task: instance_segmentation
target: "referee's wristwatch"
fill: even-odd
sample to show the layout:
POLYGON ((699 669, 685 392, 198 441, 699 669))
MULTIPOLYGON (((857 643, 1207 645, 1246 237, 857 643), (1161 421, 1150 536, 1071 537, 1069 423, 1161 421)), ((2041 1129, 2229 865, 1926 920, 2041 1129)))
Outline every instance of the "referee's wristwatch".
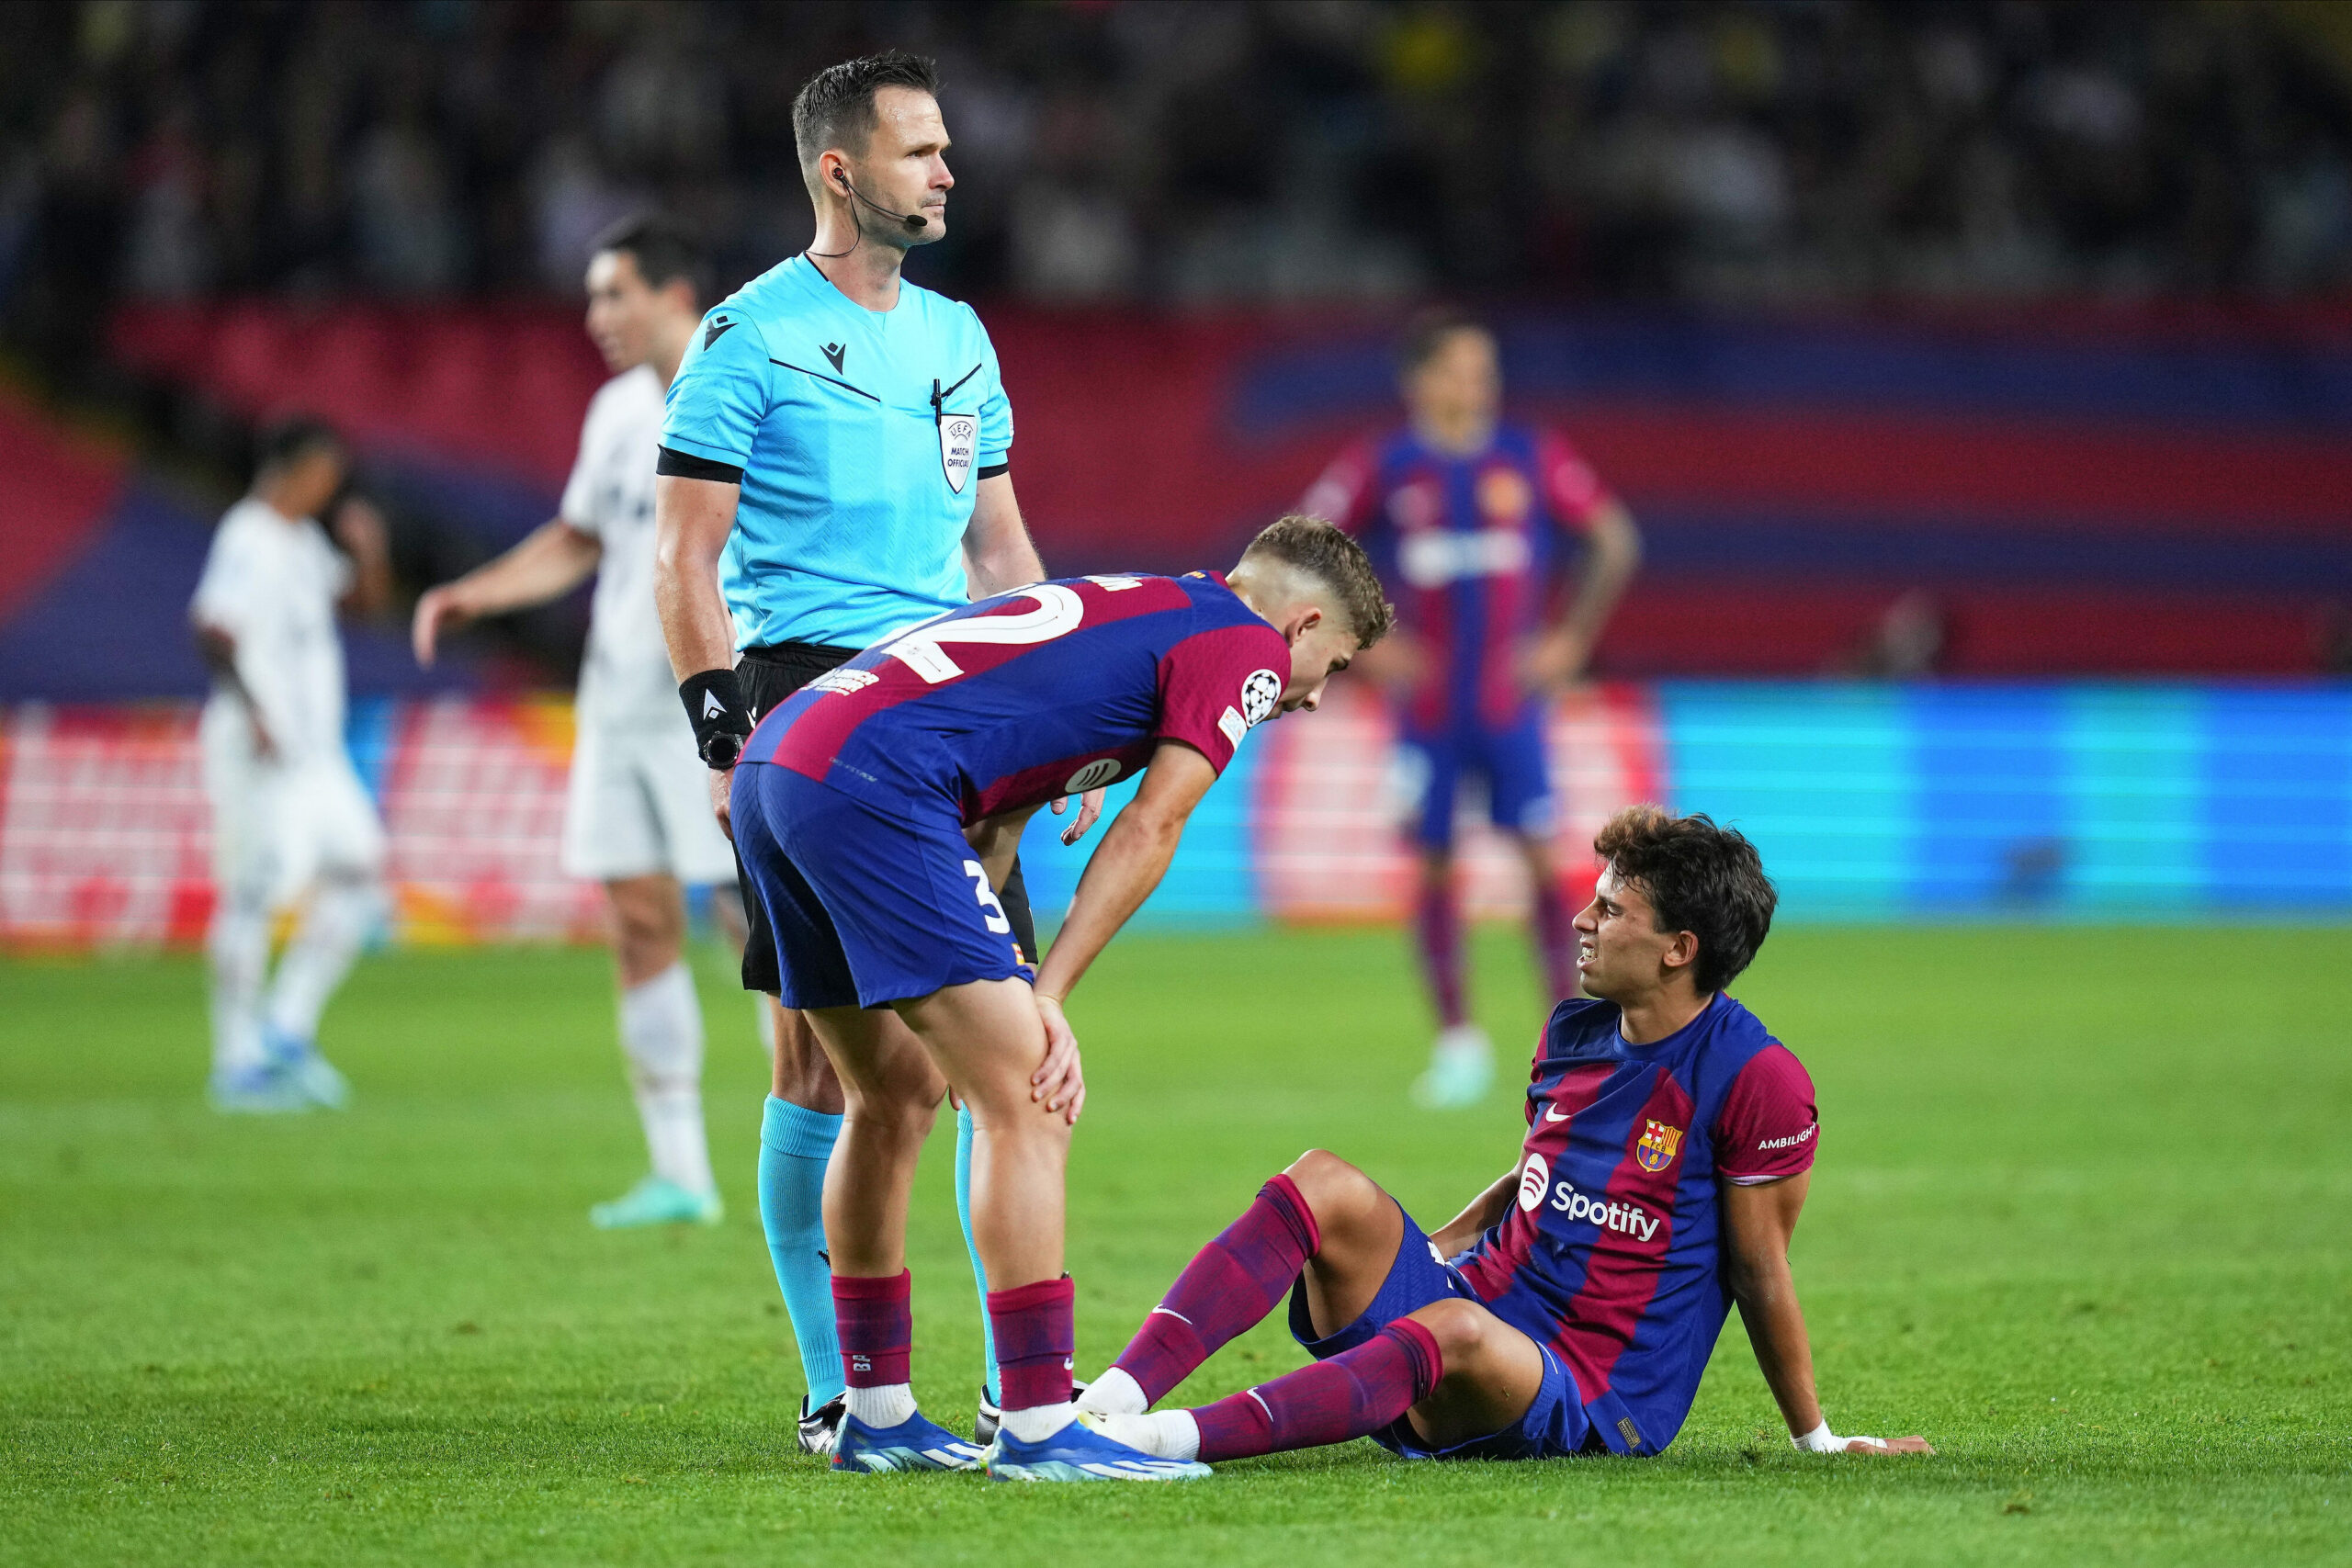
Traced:
POLYGON ((680 684, 679 694, 694 729, 699 756, 715 772, 735 767, 752 728, 735 671, 729 668, 699 672, 680 684))

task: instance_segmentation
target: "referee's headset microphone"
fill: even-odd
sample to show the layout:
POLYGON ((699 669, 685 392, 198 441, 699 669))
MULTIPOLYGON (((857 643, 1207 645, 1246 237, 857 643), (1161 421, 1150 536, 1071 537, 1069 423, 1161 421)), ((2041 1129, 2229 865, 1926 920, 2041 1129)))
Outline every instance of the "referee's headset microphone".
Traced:
MULTIPOLYGON (((927 226, 927 216, 920 213, 901 213, 881 206, 856 190, 845 169, 836 167, 834 174, 836 182, 846 194, 874 211, 904 226, 910 234, 920 234, 927 226)), ((849 249, 840 253, 808 253, 813 256, 821 256, 827 259, 838 259, 854 252, 862 239, 862 231, 849 249)))

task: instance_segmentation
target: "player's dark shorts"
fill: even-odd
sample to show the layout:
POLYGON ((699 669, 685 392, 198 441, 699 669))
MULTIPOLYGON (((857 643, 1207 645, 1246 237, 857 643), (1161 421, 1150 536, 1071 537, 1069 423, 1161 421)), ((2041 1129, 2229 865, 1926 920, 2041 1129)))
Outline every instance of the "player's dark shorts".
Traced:
MULTIPOLYGON (((1549 1347, 1538 1346, 1544 1368, 1540 1391, 1521 1420, 1508 1428, 1441 1450, 1423 1448, 1405 1416, 1373 1435, 1374 1441, 1407 1459, 1541 1459, 1596 1450, 1602 1447, 1563 1366, 1549 1347)), ((1289 1327, 1299 1344, 1319 1361, 1367 1342, 1387 1325, 1432 1303, 1450 1299, 1480 1300, 1460 1270, 1440 1256, 1427 1235, 1399 1205, 1404 1228, 1396 1257, 1371 1305, 1355 1320, 1325 1338, 1315 1337, 1302 1279, 1295 1287, 1289 1303, 1289 1327)))
POLYGON ((1431 849, 1450 848, 1453 839, 1457 789, 1464 774, 1480 774, 1486 783, 1489 818, 1499 829, 1545 836, 1553 829, 1553 807, 1545 747, 1543 704, 1528 703, 1510 723, 1493 726, 1469 716, 1443 728, 1424 728, 1408 721, 1401 727, 1396 760, 1397 793, 1407 808, 1406 830, 1416 842, 1431 849))
POLYGON ((1008 919, 953 809, 944 799, 933 812, 913 805, 901 814, 775 763, 752 763, 736 770, 731 806, 738 852, 775 938, 782 1004, 789 1008, 876 1007, 972 981, 1030 977, 1008 919))
MULTIPOLYGON (((863 650, 843 646, 789 643, 744 649, 737 668, 740 686, 754 722, 819 675, 843 663, 863 650)), ((744 989, 779 995, 782 985, 775 938, 739 847, 737 856, 740 886, 750 929, 741 966, 744 989)), ((1025 962, 1035 964, 1037 955, 1034 924, 1022 870, 1017 858, 999 897, 1025 962)))

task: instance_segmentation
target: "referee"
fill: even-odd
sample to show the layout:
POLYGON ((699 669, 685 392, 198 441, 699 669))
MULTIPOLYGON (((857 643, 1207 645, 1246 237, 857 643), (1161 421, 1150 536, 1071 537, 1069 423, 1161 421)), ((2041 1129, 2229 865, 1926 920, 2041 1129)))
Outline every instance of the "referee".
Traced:
MULTIPOLYGON (((831 66, 801 87, 792 110, 798 161, 817 214, 811 248, 763 274, 704 316, 669 393, 658 462, 656 599, 673 670, 710 776, 711 802, 724 824, 735 757, 756 719, 804 684, 903 626, 1046 576, 1021 519, 1008 469, 1013 426, 994 350, 974 310, 901 279, 905 252, 944 237, 950 175, 933 62, 896 50, 831 66)), ((822 1222, 824 1171, 844 1112, 843 1091, 812 1032, 797 1013, 782 1013, 759 1161, 760 1214, 808 1382, 798 1428, 804 1451, 830 1452, 841 1416, 842 1377, 822 1222)), ((775 939, 750 883, 744 883, 751 932, 741 965, 745 988, 775 995, 780 987, 775 939)), ((1036 959, 1033 923, 1017 864, 1000 895, 1024 955, 1036 959)), ((957 1194, 968 1244, 969 1111, 958 1120, 957 1194)), ((1100 805, 1091 795, 1066 838, 1084 831, 1100 805)), ((984 1390, 983 1425, 996 1396, 984 1390)))

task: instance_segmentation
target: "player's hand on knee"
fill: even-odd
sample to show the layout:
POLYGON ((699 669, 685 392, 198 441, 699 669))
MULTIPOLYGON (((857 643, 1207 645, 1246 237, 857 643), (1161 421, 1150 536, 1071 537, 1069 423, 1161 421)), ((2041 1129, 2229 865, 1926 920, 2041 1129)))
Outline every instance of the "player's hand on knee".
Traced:
MULTIPOLYGON (((1101 815, 1106 794, 1106 788, 1098 787, 1084 792, 1080 797, 1080 807, 1075 820, 1061 832, 1060 840, 1065 846, 1073 845, 1081 839, 1101 815)), ((1055 815, 1064 815, 1069 808, 1070 797, 1066 795, 1054 798, 1052 808, 1055 815)))
POLYGON ((731 784, 734 772, 732 768, 723 771, 710 770, 708 774, 710 796, 717 823, 731 842, 733 839, 730 810, 731 784))
POLYGON ((1038 992, 1035 998, 1046 1034, 1046 1056, 1031 1078, 1033 1102, 1042 1101, 1049 1111, 1059 1111, 1070 1125, 1078 1120, 1085 1096, 1079 1046, 1058 999, 1038 992))

